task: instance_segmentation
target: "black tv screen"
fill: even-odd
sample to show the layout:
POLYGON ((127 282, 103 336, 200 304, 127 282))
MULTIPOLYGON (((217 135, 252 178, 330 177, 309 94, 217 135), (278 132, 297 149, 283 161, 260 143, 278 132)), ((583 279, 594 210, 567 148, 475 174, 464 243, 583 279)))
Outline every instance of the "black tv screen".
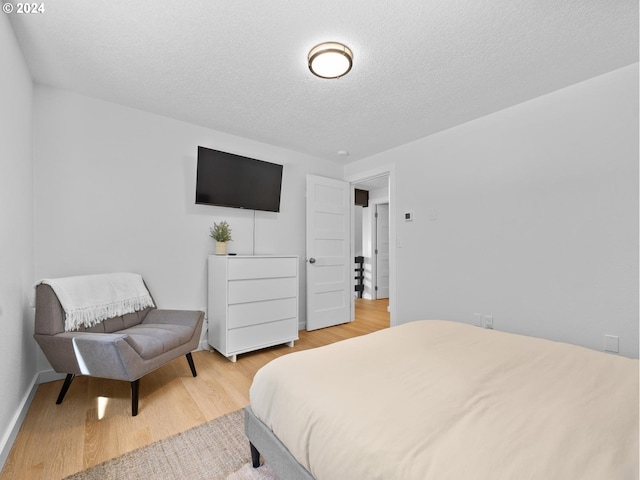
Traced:
POLYGON ((198 146, 196 196, 196 204, 201 204, 267 211, 279 212, 280 208, 281 187, 283 166, 281 165, 198 146))

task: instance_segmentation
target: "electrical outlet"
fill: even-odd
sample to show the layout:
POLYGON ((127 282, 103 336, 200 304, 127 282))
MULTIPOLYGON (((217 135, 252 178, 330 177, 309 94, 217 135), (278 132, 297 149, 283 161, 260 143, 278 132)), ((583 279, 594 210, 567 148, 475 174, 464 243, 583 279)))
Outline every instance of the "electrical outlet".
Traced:
POLYGON ((482 318, 482 323, 484 328, 489 329, 493 329, 493 316, 485 315, 482 318))
POLYGON ((478 313, 474 313, 473 316, 473 325, 480 327, 482 327, 482 314, 478 313))
POLYGON ((604 351, 609 352, 615 353, 619 353, 619 338, 618 336, 610 335, 605 335, 604 338, 604 351))

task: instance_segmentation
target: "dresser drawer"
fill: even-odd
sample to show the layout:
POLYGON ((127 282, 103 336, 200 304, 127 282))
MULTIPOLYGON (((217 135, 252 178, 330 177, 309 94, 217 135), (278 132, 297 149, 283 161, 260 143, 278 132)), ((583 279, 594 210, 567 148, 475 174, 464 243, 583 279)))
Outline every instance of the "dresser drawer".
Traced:
POLYGON ((297 275, 297 258, 293 257, 285 258, 281 257, 267 258, 244 258, 230 259, 228 267, 228 280, 269 278, 280 277, 293 277, 297 275))
POLYGON ((296 277, 288 277, 284 278, 276 278, 228 281, 228 304, 234 304, 293 297, 297 297, 297 292, 298 286, 296 277))
POLYGON ((228 311, 228 323, 229 329, 232 329, 297 317, 297 299, 295 297, 282 299, 247 303, 234 304, 229 306, 228 311))
POLYGON ((292 318, 273 322, 234 329, 228 331, 228 352, 231 354, 235 352, 242 352, 262 347, 297 339, 298 338, 297 331, 298 326, 296 318, 292 318))

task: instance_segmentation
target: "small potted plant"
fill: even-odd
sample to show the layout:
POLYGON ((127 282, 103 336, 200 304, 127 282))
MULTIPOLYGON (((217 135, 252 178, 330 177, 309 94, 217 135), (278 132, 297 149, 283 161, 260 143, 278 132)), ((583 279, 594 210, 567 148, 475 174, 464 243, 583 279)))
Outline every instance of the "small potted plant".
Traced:
POLYGON ((218 223, 214 222, 214 226, 210 228, 210 235, 216 242, 215 255, 225 255, 227 252, 227 242, 232 240, 231 234, 231 230, 228 223, 225 221, 218 223))

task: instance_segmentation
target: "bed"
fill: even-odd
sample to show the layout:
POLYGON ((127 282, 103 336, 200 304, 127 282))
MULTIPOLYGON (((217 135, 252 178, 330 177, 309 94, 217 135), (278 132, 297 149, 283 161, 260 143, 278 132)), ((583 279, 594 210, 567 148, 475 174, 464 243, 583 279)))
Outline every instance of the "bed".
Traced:
POLYGON ((255 467, 261 454, 280 480, 394 479, 438 480, 453 479, 564 479, 638 479, 638 360, 547 340, 483 329, 455 322, 432 320, 414 322, 314 349, 293 353, 273 360, 257 372, 250 390, 250 404, 245 411, 245 430, 250 442, 255 467))

